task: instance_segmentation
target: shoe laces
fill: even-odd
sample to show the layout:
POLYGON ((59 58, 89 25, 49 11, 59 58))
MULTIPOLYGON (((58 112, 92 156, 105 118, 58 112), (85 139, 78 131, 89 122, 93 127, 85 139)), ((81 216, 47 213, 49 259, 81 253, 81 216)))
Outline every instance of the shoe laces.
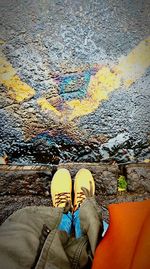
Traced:
POLYGON ((65 203, 69 200, 70 200, 70 194, 68 192, 65 192, 61 193, 55 194, 55 201, 57 208, 60 204, 65 203))
POLYGON ((83 199, 84 201, 86 197, 84 193, 85 192, 78 192, 77 195, 77 202, 79 206, 83 201, 83 199))

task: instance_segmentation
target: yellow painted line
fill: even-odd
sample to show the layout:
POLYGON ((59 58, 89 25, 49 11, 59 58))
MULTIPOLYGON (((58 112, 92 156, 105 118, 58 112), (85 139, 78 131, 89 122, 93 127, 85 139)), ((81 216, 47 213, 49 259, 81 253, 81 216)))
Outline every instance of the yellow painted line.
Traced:
POLYGON ((88 88, 86 98, 82 100, 74 100, 66 102, 67 106, 71 109, 71 113, 69 113, 68 118, 70 120, 75 119, 73 118, 85 115, 86 115, 93 112, 97 109, 99 105, 102 100, 108 99, 108 94, 118 88, 119 88, 121 82, 120 78, 116 76, 116 74, 110 71, 108 67, 104 67, 98 71, 95 76, 91 78, 88 88))
POLYGON ((117 89, 124 84, 127 88, 144 74, 146 70, 150 65, 150 37, 140 42, 128 55, 121 58, 118 65, 111 70, 107 67, 104 67, 97 72, 95 76, 91 77, 91 79, 88 88, 86 97, 82 100, 77 99, 70 101, 66 102, 67 106, 69 107, 67 112, 69 121, 74 119, 74 118, 83 116, 93 112, 98 108, 102 100, 105 100, 109 98, 109 93, 117 89))
POLYGON ((60 112, 49 103, 45 98, 41 98, 37 101, 40 106, 41 106, 42 110, 50 110, 54 112, 57 116, 61 116, 64 120, 68 119, 70 121, 77 117, 85 115, 91 113, 97 109, 100 103, 100 101, 108 98, 108 94, 115 89, 117 89, 120 85, 120 78, 116 76, 116 74, 111 72, 108 67, 103 67, 102 69, 98 71, 96 75, 90 81, 90 83, 88 89, 86 98, 81 100, 77 99, 72 100, 64 103, 66 108, 65 111, 60 112))
POLYGON ((21 81, 19 77, 16 73, 16 71, 8 61, 1 51, 0 52, 0 83, 6 87, 8 91, 8 93, 11 97, 13 99, 17 101, 17 102, 21 102, 25 100, 27 100, 34 96, 35 92, 35 90, 25 83, 21 81))
POLYGON ((0 39, 0 45, 6 44, 4 43, 6 42, 2 39, 0 39))
POLYGON ((123 83, 127 88, 144 74, 146 69, 150 66, 150 37, 146 39, 139 43, 139 45, 134 48, 129 54, 128 56, 121 57, 121 58, 118 65, 114 68, 115 72, 121 77, 123 83))
POLYGON ((47 98, 39 98, 37 101, 38 105, 40 106, 42 110, 48 110, 54 112, 57 116, 61 116, 62 115, 61 112, 60 112, 45 99, 47 98))
MULTIPOLYGON (((150 65, 150 36, 148 38, 139 43, 127 56, 124 56, 119 59, 118 64, 111 69, 108 67, 103 67, 97 72, 95 76, 92 76, 88 87, 86 96, 83 100, 76 99, 69 101, 64 102, 64 111, 59 111, 53 106, 43 97, 38 99, 37 102, 43 111, 46 110, 52 111, 55 115, 60 117, 64 120, 73 120, 74 118, 83 116, 93 112, 97 109, 102 101, 108 99, 110 93, 122 86, 125 86, 127 89, 131 85, 144 74, 146 70, 150 65)), ((23 101, 30 98, 35 95, 35 90, 25 83, 21 81, 17 75, 15 70, 2 53, 0 53, 0 81, 8 90, 8 92, 12 98, 19 102, 23 101)))
POLYGON ((144 163, 150 163, 150 159, 146 159, 145 158, 144 163))

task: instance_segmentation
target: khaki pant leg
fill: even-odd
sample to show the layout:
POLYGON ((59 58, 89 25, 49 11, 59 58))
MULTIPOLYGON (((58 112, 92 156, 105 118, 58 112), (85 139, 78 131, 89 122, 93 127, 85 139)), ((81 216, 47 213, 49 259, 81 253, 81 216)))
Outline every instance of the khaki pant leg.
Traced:
POLYGON ((90 198, 86 198, 86 200, 81 204, 80 211, 80 221, 81 227, 83 231, 83 235, 81 238, 77 239, 70 239, 65 249, 66 252, 69 259, 71 263, 72 269, 83 268, 91 268, 91 265, 96 247, 102 237, 101 236, 103 231, 103 227, 101 213, 94 198, 92 197, 90 198))
POLYGON ((62 213, 62 209, 58 209, 47 207, 40 207, 29 207, 19 210, 13 214, 1 225, 0 230, 0 267, 3 269, 27 269, 31 268, 31 267, 34 262, 37 252, 39 245, 39 240, 44 223, 51 230, 55 229, 58 225, 60 221, 62 213))
POLYGON ((48 236, 44 244, 41 252, 39 258, 35 267, 35 269, 72 269, 71 264, 67 255, 65 251, 65 246, 67 245, 69 238, 69 237, 66 232, 57 230, 55 229, 56 230, 52 230, 48 236))
POLYGON ((93 256, 97 245, 101 239, 101 237, 103 230, 103 226, 101 213, 98 208, 97 204, 93 196, 90 198, 86 198, 84 202, 81 204, 80 211, 80 219, 81 227, 85 235, 86 234, 87 234, 92 252, 93 256))

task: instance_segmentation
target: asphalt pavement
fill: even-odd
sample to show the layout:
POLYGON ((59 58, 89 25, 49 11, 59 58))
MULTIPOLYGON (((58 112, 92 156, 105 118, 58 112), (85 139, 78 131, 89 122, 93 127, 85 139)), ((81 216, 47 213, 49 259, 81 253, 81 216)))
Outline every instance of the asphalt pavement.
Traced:
POLYGON ((0 156, 8 155, 8 163, 17 164, 50 163, 55 164, 67 162, 114 162, 122 163, 148 161, 150 155, 150 101, 150 11, 150 4, 148 0, 143 1, 99 0, 40 0, 36 1, 22 0, 0 0, 0 73, 1 87, 0 110, 0 156))

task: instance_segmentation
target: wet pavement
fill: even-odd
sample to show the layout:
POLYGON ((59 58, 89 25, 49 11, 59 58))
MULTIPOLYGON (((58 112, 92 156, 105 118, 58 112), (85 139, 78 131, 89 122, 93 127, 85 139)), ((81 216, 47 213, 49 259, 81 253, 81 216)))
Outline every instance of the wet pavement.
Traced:
POLYGON ((97 162, 101 161, 134 162, 149 159, 150 107, 149 103, 150 91, 149 63, 143 63, 150 55, 148 50, 150 30, 150 20, 149 16, 150 6, 149 1, 129 1, 123 2, 118 0, 112 1, 74 1, 70 0, 62 1, 19 1, 0 0, 1 22, 1 36, 0 43, 1 49, 2 79, 0 109, 1 156, 6 153, 8 157, 9 163, 20 163, 24 164, 41 163, 55 163, 72 161, 77 162, 97 162), (92 79, 102 85, 94 95, 91 87, 92 79), (122 58, 133 52, 134 56, 131 60, 128 56, 130 63, 124 64, 122 58), (123 73, 120 84, 118 77, 117 68, 123 73), (109 92, 106 97, 103 91, 109 92), (139 66, 139 58, 142 59, 139 66), (130 74, 134 73, 131 79, 130 74), (127 79, 127 69, 129 74, 127 79))

